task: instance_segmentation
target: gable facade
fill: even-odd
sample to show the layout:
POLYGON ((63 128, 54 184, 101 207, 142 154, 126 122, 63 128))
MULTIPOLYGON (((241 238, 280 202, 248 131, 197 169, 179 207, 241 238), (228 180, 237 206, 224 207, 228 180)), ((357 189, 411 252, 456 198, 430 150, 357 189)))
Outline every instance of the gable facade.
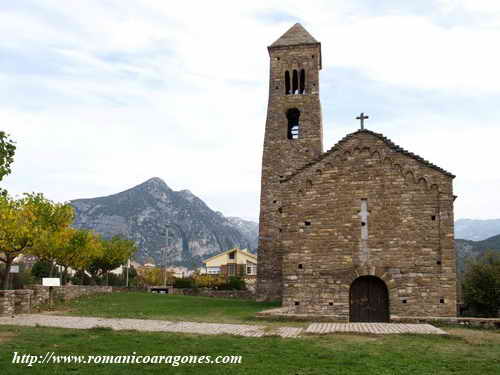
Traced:
MULTIPOLYGON (((288 56, 309 61, 311 57, 310 44, 300 45, 305 30, 299 27, 296 39, 288 33, 286 40, 294 40, 288 47, 279 42, 279 50, 270 46, 271 68, 270 91, 263 160, 257 293, 261 300, 281 299, 284 306, 292 313, 326 314, 342 320, 387 320, 389 315, 414 316, 456 316, 456 274, 453 226, 453 175, 394 144, 382 135, 366 130, 360 130, 347 136, 325 154, 321 147, 322 131, 319 101, 319 65, 315 65, 315 80, 307 82, 305 92, 291 97, 276 89, 285 84, 288 56), (298 138, 287 137, 287 116, 289 108, 298 108, 304 121, 299 124, 298 138), (373 306, 363 304, 366 299, 385 307, 387 318, 368 316, 373 306), (316 107, 296 106, 302 103, 317 103, 316 107)), ((320 56, 320 43, 314 45, 320 56)))
POLYGON ((456 312, 456 265, 453 235, 453 205, 452 176, 444 173, 388 146, 384 141, 367 131, 361 131, 352 136, 333 152, 281 183, 281 242, 283 251, 283 305, 298 313, 315 313, 332 315, 340 319, 349 319, 351 307, 351 285, 360 276, 375 276, 384 281, 387 287, 391 314, 406 316, 454 316, 456 312))

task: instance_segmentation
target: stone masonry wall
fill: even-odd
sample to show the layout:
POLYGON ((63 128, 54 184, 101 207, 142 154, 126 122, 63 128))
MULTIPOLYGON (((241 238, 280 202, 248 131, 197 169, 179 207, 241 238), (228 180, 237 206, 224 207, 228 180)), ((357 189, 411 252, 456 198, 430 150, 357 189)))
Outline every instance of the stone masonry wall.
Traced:
POLYGON ((8 316, 9 315, 13 315, 15 310, 15 291, 13 290, 0 290, 0 316, 4 315, 8 316))
MULTIPOLYGON (((36 308, 44 304, 49 304, 49 287, 38 285, 34 285, 29 289, 12 290, 0 291, 0 315, 8 315, 30 313, 36 308)), ((100 293, 107 293, 112 292, 112 287, 104 286, 79 286, 74 285, 70 286, 53 287, 53 301, 68 301, 86 295, 90 295, 100 293)))
POLYGON ((289 47, 285 46, 269 47, 270 57, 269 99, 266 122, 262 166, 259 231, 257 293, 260 300, 282 299, 282 250, 279 244, 278 235, 278 224, 281 202, 279 185, 281 179, 322 154, 322 119, 319 95, 319 77, 321 49, 320 43, 289 47), (305 92, 300 94, 286 94, 285 89, 285 72, 301 71, 303 68, 305 72, 305 92), (287 139, 288 127, 287 110, 295 108, 300 111, 299 124, 299 139, 287 139))
POLYGON ((391 316, 456 316, 456 284, 455 253, 453 238, 453 207, 452 176, 427 163, 423 162, 395 147, 390 147, 382 137, 368 131, 357 131, 317 161, 281 183, 282 199, 282 210, 279 221, 281 230, 280 245, 283 250, 283 304, 297 313, 330 314, 344 321, 349 318, 351 284, 358 276, 373 275, 383 279, 389 291, 389 305, 391 316), (362 217, 362 199, 368 204, 367 219, 362 217), (362 234, 363 229, 368 237, 364 240, 362 234))

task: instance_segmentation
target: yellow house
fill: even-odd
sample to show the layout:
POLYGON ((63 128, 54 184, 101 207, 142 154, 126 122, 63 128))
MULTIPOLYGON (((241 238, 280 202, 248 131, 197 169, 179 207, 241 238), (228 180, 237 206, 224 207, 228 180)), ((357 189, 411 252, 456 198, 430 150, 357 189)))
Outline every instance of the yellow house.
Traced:
POLYGON ((246 249, 242 250, 237 248, 234 248, 211 257, 203 261, 205 274, 219 274, 227 276, 255 277, 257 272, 257 256, 251 253, 246 249))

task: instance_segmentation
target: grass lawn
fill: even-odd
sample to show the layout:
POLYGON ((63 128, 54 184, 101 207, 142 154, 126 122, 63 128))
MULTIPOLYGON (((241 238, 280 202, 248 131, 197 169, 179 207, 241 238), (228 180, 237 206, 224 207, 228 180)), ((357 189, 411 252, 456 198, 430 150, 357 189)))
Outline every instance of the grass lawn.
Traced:
POLYGON ((255 313, 270 308, 279 307, 278 303, 268 303, 231 299, 223 299, 207 297, 156 294, 152 293, 128 292, 118 293, 114 293, 80 298, 69 303, 57 306, 57 310, 61 308, 65 315, 80 316, 88 316, 118 318, 153 319, 179 321, 215 322, 224 323, 258 323, 254 317, 255 313))
POLYGON ((360 374, 394 375, 433 374, 500 375, 500 336, 498 332, 467 329, 451 329, 452 336, 408 335, 367 336, 342 334, 330 336, 312 336, 296 339, 284 339, 275 337, 255 338, 158 333, 145 333, 133 331, 114 331, 107 329, 78 330, 54 328, 0 326, 0 373, 4 375, 11 374, 121 374, 261 374, 265 375, 360 374), (210 364, 186 364, 175 367, 164 364, 41 364, 28 368, 22 364, 12 364, 13 351, 21 354, 44 355, 49 351, 59 355, 118 355, 169 355, 242 355, 242 363, 222 365, 210 364))

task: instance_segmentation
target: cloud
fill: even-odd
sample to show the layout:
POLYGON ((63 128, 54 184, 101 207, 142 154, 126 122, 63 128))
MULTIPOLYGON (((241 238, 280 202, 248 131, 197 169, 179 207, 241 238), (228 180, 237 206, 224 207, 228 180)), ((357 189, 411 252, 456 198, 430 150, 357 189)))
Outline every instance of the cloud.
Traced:
POLYGON ((268 46, 296 22, 300 22, 323 44, 323 67, 321 84, 326 148, 358 127, 353 117, 362 111, 369 113, 368 127, 385 134, 396 142, 457 174, 457 216, 496 217, 500 202, 492 192, 499 182, 490 176, 495 164, 494 139, 498 139, 499 54, 493 47, 500 36, 500 14, 497 2, 471 1, 376 2, 367 0, 298 2, 258 1, 246 4, 233 1, 210 2, 186 1, 174 4, 154 0, 126 1, 121 0, 72 2, 32 1, 3 3, 0 8, 0 121, 19 143, 13 174, 2 182, 13 192, 42 191, 53 199, 64 200, 115 193, 157 175, 174 189, 190 189, 213 208, 233 216, 258 217, 261 155, 268 91, 268 46))

